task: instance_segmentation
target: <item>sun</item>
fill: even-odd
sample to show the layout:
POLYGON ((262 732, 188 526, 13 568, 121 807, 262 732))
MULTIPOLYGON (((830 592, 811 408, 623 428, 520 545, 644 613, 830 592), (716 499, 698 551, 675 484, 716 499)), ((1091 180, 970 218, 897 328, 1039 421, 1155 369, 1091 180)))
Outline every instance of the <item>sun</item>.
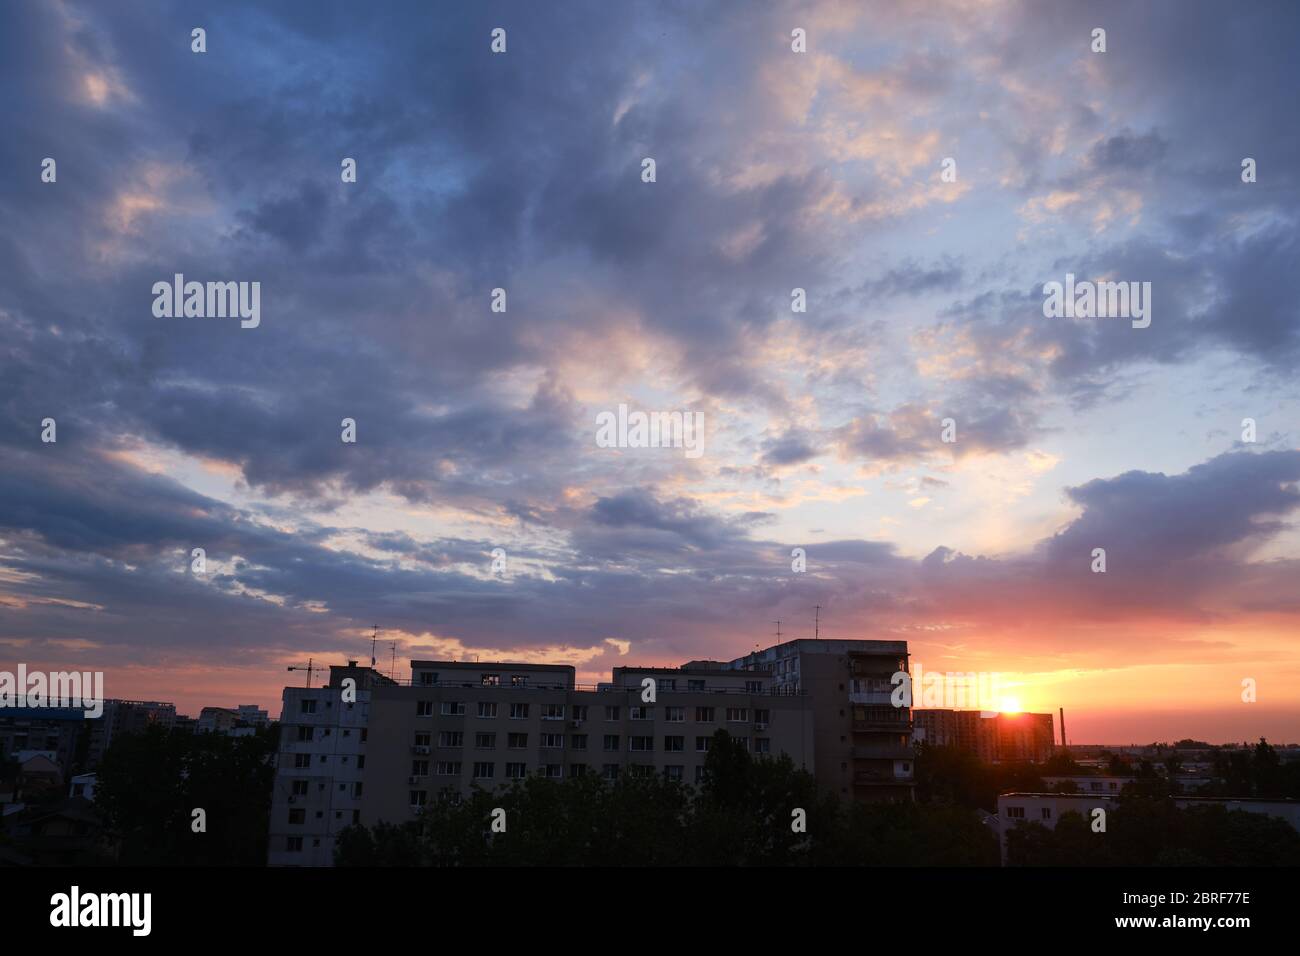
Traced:
POLYGON ((1003 697, 999 704, 999 711, 1005 714, 1017 714, 1022 711, 1021 704, 1018 698, 1012 697, 1003 697))

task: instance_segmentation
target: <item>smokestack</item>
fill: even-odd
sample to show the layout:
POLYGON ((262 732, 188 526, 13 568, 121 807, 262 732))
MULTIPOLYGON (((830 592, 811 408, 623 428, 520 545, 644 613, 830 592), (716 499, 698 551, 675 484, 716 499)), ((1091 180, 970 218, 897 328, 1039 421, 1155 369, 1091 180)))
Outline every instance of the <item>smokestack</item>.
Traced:
POLYGON ((1065 722, 1063 706, 1059 711, 1060 716, 1061 734, 1061 745, 1063 749, 1066 748, 1066 741, 1065 722))

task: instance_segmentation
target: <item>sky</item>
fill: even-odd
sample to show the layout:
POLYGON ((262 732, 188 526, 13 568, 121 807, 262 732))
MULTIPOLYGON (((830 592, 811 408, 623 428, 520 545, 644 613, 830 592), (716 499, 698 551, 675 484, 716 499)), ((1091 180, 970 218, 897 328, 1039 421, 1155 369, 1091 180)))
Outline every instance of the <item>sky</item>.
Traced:
POLYGON ((902 640, 925 670, 996 673, 1025 710, 1065 711, 1072 742, 1300 740, 1300 248, 1300 144, 1294 119, 1296 4, 990 2, 256 3, 223 3, 4 4, 0 13, 0 509, 0 668, 104 670, 107 696, 174 701, 182 711, 255 702, 277 714, 288 665, 368 658, 375 625, 381 670, 413 659, 505 659, 574 664, 580 683, 607 679, 611 667, 732 658, 782 638, 821 637, 902 640), (1044 315, 1044 284, 1078 280, 1150 282, 1151 323, 1044 315), (620 408, 702 415, 703 450, 598 445, 596 418, 620 408), (258 281, 261 320, 155 316, 153 284, 258 281))

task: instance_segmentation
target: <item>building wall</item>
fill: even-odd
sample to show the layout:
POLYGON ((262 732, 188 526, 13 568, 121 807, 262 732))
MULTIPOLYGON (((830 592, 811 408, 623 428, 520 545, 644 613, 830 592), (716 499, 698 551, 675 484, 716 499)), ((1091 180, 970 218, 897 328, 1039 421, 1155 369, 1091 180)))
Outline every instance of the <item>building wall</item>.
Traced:
POLYGON ((285 688, 282 699, 281 728, 269 828, 268 865, 278 866, 332 866, 335 839, 340 829, 359 821, 365 769, 370 690, 358 689, 355 701, 345 702, 343 687, 285 688))
POLYGON ((814 771, 815 754, 808 698, 746 692, 746 677, 715 678, 686 670, 620 669, 615 682, 593 690, 576 689, 563 675, 547 674, 548 686, 539 681, 523 686, 476 686, 482 665, 438 664, 439 683, 378 687, 372 696, 366 794, 362 802, 362 822, 413 820, 420 802, 467 794, 475 784, 488 790, 511 784, 510 770, 566 777, 580 773, 670 773, 686 783, 696 783, 707 754, 702 747, 718 728, 745 742, 752 752, 789 753, 796 765, 814 771), (642 703, 641 678, 656 678, 656 702, 642 703), (687 683, 706 679, 705 691, 687 683), (669 750, 667 737, 672 739, 682 750, 669 750), (633 749, 634 741, 651 749, 633 749), (491 766, 491 776, 480 775, 491 766))

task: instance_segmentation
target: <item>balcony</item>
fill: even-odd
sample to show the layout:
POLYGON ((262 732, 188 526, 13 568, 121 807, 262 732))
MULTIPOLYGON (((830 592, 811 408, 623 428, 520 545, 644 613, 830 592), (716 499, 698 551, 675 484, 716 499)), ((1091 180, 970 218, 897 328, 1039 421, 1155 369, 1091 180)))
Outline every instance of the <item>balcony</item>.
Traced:
POLYGON ((858 745, 852 747, 851 752, 852 759, 876 759, 909 760, 914 758, 915 754, 911 744, 891 743, 882 743, 880 744, 858 745))
POLYGON ((912 729, 911 721, 905 719, 891 718, 855 718, 852 722, 852 731, 857 732, 874 732, 904 734, 910 734, 912 729))
POLYGON ((892 690, 864 690, 862 691, 850 691, 848 695, 850 703, 866 705, 892 705, 892 690))

